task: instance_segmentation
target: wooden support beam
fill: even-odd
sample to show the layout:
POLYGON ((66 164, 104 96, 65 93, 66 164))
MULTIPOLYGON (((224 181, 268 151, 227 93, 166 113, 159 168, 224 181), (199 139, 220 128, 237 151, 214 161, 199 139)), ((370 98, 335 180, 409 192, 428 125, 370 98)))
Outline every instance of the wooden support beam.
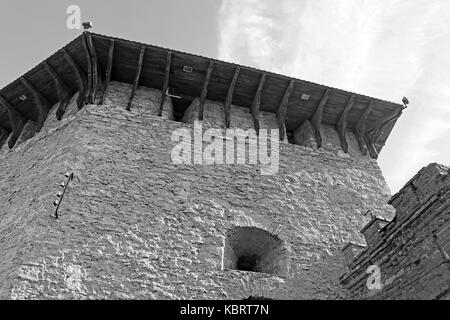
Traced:
POLYGON ((201 121, 203 120, 204 106, 207 95, 208 86, 209 84, 212 73, 214 66, 214 62, 210 61, 205 79, 202 90, 199 103, 199 120, 201 121))
POLYGON ((7 139, 10 133, 9 131, 4 128, 0 126, 0 148, 1 148, 7 139))
POLYGON ((85 37, 86 45, 88 56, 88 60, 91 63, 88 63, 88 67, 90 67, 91 72, 91 85, 90 90, 88 96, 88 103, 93 104, 95 103, 95 101, 98 89, 101 85, 102 82, 101 79, 100 67, 96 51, 93 43, 92 38, 89 32, 85 32, 85 37))
POLYGON ((38 124, 37 131, 41 129, 50 109, 50 104, 46 98, 26 79, 26 78, 22 77, 20 79, 22 83, 26 88, 32 95, 35 103, 35 105, 38 111, 38 115, 37 124, 38 124))
POLYGON ((82 70, 72 58, 68 52, 64 49, 62 49, 63 54, 65 59, 72 68, 74 72, 77 82, 79 90, 77 101, 77 105, 80 110, 84 105, 86 101, 87 87, 87 78, 83 71, 82 70))
POLYGON ((368 105, 359 119, 357 124, 354 130, 360 149, 363 155, 367 155, 367 149, 365 139, 364 137, 366 133, 367 121, 368 117, 373 109, 374 105, 374 104, 373 100, 371 100, 368 105))
POLYGON ((254 128, 257 134, 258 136, 260 127, 259 122, 259 114, 261 101, 262 93, 264 85, 267 75, 264 73, 261 77, 251 108, 251 111, 254 124, 254 128))
POLYGON ((379 137, 383 134, 383 130, 387 124, 398 119, 401 115, 404 108, 400 107, 398 107, 398 108, 379 120, 377 122, 372 128, 368 130, 368 136, 373 143, 375 145, 379 137))
POLYGON ((285 125, 285 121, 289 99, 293 89, 294 83, 295 85, 295 80, 292 79, 289 84, 285 92, 281 102, 278 108, 277 113, 280 135, 280 140, 284 140, 286 131, 285 125))
POLYGON ((370 155, 372 157, 370 158, 377 159, 378 157, 378 153, 374 145, 373 141, 374 140, 370 138, 366 132, 364 135, 364 139, 370 155))
POLYGON ((84 104, 90 104, 91 102, 92 80, 93 69, 92 66, 92 61, 87 43, 86 37, 86 33, 84 33, 82 39, 82 43, 85 53, 85 55, 87 63, 87 81, 86 86, 85 99, 84 104))
POLYGON ((167 54, 165 70, 164 84, 163 85, 161 100, 159 108, 159 112, 158 115, 161 116, 162 116, 163 108, 164 104, 167 94, 169 87, 169 79, 170 73, 171 59, 172 53, 169 51, 167 54))
POLYGON ((26 119, 17 111, 13 108, 11 104, 2 97, 0 95, 0 105, 6 109, 7 110, 10 121, 12 131, 12 135, 10 139, 8 141, 9 148, 12 148, 15 144, 21 133, 26 122, 26 119))
POLYGON ((104 81, 103 90, 102 96, 100 104, 103 105, 106 92, 111 78, 111 74, 113 63, 113 57, 114 53, 115 41, 111 38, 110 42, 107 67, 104 81))
POLYGON ((145 51, 145 47, 143 46, 142 45, 140 52, 139 58, 138 60, 138 64, 135 77, 131 94, 128 104, 126 109, 129 111, 131 110, 131 104, 135 94, 135 92, 138 86, 141 72, 144 55, 145 51))
POLYGON ((240 70, 240 67, 236 67, 233 78, 230 84, 226 98, 224 106, 225 114, 225 122, 226 128, 230 128, 230 107, 232 103, 233 96, 235 87, 240 70))
POLYGON ((345 153, 348 153, 348 144, 346 139, 347 121, 347 115, 353 106, 355 98, 355 95, 351 95, 347 104, 345 107, 344 111, 342 113, 340 118, 337 123, 337 129, 341 143, 341 147, 345 153))
POLYGON ((312 118, 311 117, 311 122, 313 126, 315 134, 315 136, 317 144, 317 148, 320 148, 322 145, 321 129, 321 125, 322 121, 324 108, 331 92, 331 90, 330 89, 326 89, 325 93, 324 93, 320 102, 316 108, 315 112, 312 118))
POLYGON ((59 104, 56 114, 57 119, 60 120, 64 114, 70 101, 71 97, 71 93, 68 87, 51 66, 46 62, 44 62, 44 66, 46 70, 50 75, 53 81, 57 94, 58 94, 59 104))

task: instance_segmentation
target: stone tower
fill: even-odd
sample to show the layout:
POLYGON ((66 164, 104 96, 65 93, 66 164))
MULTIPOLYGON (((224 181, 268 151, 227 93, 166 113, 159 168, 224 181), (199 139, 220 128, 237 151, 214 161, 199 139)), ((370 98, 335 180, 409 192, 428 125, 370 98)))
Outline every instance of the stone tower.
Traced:
POLYGON ((348 242, 365 243, 360 230, 374 216, 386 219, 393 218, 393 208, 387 204, 390 194, 376 159, 404 106, 289 77, 180 52, 96 34, 85 33, 0 91, 0 189, 0 298, 12 299, 31 298, 241 299, 253 296, 277 299, 336 299, 348 297, 348 291, 339 281, 346 268, 342 247, 348 242), (262 176, 259 164, 174 164, 170 153, 178 142, 172 139, 173 132, 182 129, 191 133, 199 122, 206 129, 242 128, 256 134, 270 128, 279 133, 279 166, 276 174, 262 176))

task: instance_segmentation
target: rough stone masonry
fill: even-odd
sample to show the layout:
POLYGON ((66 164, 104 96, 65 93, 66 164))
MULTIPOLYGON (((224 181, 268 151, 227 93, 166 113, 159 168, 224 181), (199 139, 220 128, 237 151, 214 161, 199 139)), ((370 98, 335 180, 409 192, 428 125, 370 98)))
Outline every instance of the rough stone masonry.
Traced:
MULTIPOLYGON (((312 130, 307 121, 295 135, 299 145, 280 143, 280 167, 277 175, 261 176, 256 165, 174 165, 170 157, 172 147, 171 133, 178 128, 191 128, 197 101, 188 109, 182 122, 173 121, 171 100, 166 98, 162 117, 157 116, 161 95, 160 90, 138 87, 130 112, 126 108, 132 85, 112 81, 108 88, 104 105, 86 105, 78 112, 74 96, 62 120, 57 122, 53 107, 42 129, 33 136, 25 133, 17 146, 10 151, 5 143, 0 153, 0 299, 241 299, 253 296, 277 299, 342 299, 358 295, 342 285, 340 277, 347 271, 345 256, 341 249, 348 241, 363 244, 365 240, 360 231, 370 220, 366 212, 388 220, 392 219, 394 211, 388 202, 390 194, 376 160, 361 154, 355 137, 348 131, 349 153, 342 153, 337 132, 333 127, 322 126, 323 147, 319 149, 311 142, 312 130), (59 218, 55 218, 55 203, 69 172, 74 175, 59 206, 59 218)), ((223 108, 220 103, 206 100, 203 127, 223 127, 218 109, 223 108)), ((231 106, 231 125, 250 129, 252 120, 245 108, 231 106)), ((278 128, 272 114, 261 114, 261 128, 278 128)))

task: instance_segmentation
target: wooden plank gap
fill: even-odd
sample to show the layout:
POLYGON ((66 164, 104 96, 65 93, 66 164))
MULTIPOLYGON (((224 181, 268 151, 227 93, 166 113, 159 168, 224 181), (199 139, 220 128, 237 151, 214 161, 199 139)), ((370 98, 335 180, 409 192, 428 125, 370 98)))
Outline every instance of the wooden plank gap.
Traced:
POLYGON ((86 98, 87 92, 87 77, 83 71, 77 64, 70 55, 65 49, 62 49, 63 54, 65 59, 71 67, 74 72, 75 77, 76 79, 78 90, 77 105, 80 110, 83 107, 87 100, 86 98))
POLYGON ((58 97, 59 101, 59 105, 56 114, 57 120, 61 120, 66 110, 71 98, 71 93, 68 87, 54 69, 46 62, 44 62, 44 67, 51 77, 53 81, 58 97))
POLYGON ((35 103, 35 106, 38 112, 37 126, 37 131, 40 131, 47 116, 50 108, 50 104, 40 91, 25 78, 21 76, 20 80, 21 82, 31 94, 35 103))

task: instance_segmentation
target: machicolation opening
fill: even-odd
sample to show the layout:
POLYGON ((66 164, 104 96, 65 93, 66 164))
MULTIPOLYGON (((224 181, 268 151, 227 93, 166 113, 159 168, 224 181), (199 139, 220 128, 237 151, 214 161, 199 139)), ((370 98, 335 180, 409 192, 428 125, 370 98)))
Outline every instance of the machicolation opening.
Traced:
POLYGON ((258 272, 279 275, 284 275, 287 271, 287 256, 283 241, 276 236, 267 231, 254 227, 234 227, 227 232, 224 253, 224 268, 243 271, 258 272))

